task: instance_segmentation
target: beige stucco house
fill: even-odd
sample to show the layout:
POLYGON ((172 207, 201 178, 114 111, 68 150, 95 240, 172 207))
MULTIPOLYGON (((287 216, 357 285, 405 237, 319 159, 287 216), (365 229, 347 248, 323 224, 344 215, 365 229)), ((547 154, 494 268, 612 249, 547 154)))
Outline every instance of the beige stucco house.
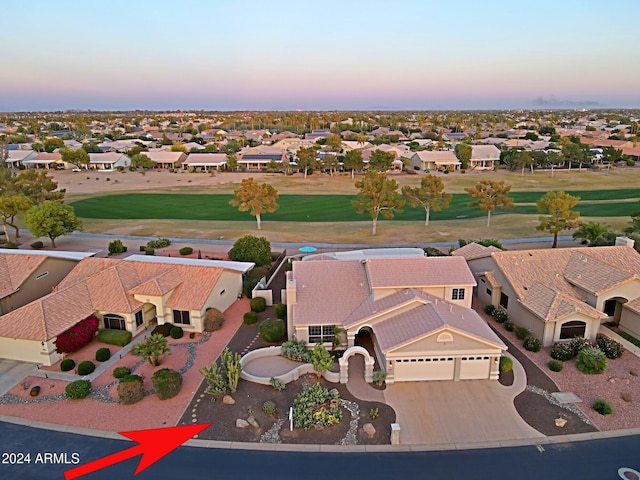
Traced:
POLYGON ((412 166, 420 169, 426 171, 445 169, 452 170, 458 170, 462 163, 458 160, 453 151, 446 150, 444 151, 433 151, 423 150, 414 153, 410 160, 412 166))
POLYGON ((170 323, 181 326, 186 331, 203 332, 203 319, 208 309, 212 307, 224 312, 237 298, 242 291, 242 277, 254 264, 243 262, 227 262, 133 255, 125 259, 85 258, 55 287, 54 291, 26 305, 0 317, 0 357, 49 365, 55 363, 60 357, 55 348, 55 337, 93 314, 100 320, 100 328, 130 330, 134 335, 154 324, 170 323))
POLYGON ((594 341, 602 322, 619 323, 620 328, 634 335, 640 334, 640 254, 628 246, 590 247, 517 251, 503 251, 474 244, 469 244, 453 252, 454 256, 465 257, 477 281, 477 297, 485 304, 492 304, 505 310, 515 324, 528 328, 546 346, 579 335, 594 341))
POLYGON ((362 260, 343 260, 331 259, 293 262, 292 271, 287 273, 286 292, 288 335, 312 344, 321 343, 330 348, 334 337, 334 327, 345 329, 342 335, 345 348, 357 346, 365 339, 372 344, 379 367, 387 372, 387 383, 403 381, 481 379, 497 379, 499 358, 506 347, 477 313, 471 309, 471 296, 475 281, 464 259, 452 257, 421 257, 409 258, 369 258, 362 260))

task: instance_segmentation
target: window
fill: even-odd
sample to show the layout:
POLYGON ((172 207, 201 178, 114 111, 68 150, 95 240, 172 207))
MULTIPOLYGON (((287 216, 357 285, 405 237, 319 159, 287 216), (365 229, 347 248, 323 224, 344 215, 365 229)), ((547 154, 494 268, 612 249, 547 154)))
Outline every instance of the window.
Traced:
POLYGON ((190 315, 189 311, 185 310, 173 310, 173 323, 176 324, 190 325, 190 315))
POLYGON ((500 300, 500 306, 507 310, 508 307, 508 302, 509 298, 505 293, 501 293, 500 300))
POLYGON ((126 323, 124 317, 114 314, 107 314, 103 315, 104 328, 109 329, 126 330, 126 323))
POLYGON ((36 280, 38 280, 48 275, 48 272, 44 272, 40 274, 39 273, 36 277, 35 276, 36 280))
POLYGON ((603 311, 606 315, 611 317, 615 315, 615 313, 617 302, 615 299, 609 299, 605 301, 603 311))
POLYGON ((144 322, 142 309, 141 311, 136 312, 135 315, 135 321, 136 327, 140 327, 143 323, 144 322))
POLYGON ((486 290, 487 295, 492 296, 492 290, 488 288, 486 290))
POLYGON ((566 339, 572 339, 577 336, 584 337, 586 328, 586 323, 581 321, 571 321, 565 323, 561 326, 560 337, 561 340, 566 339))
POLYGON ((465 296, 465 289, 463 288, 453 288, 452 291, 452 300, 464 300, 465 296))
POLYGON ((311 344, 322 343, 332 343, 334 336, 334 329, 333 325, 325 325, 321 326, 308 326, 308 334, 309 340, 307 341, 311 344))
POLYGON ((226 289, 224 289, 220 291, 219 295, 221 296, 225 294, 226 289))

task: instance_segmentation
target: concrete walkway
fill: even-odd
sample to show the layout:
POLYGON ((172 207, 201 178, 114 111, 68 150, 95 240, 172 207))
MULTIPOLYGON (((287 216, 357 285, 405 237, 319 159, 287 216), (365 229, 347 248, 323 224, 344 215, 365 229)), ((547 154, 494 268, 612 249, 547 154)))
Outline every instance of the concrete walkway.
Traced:
POLYGON ((514 382, 512 386, 503 386, 497 381, 484 380, 416 382, 402 382, 388 385, 384 393, 385 402, 395 410, 401 429, 400 439, 402 444, 438 446, 447 446, 471 443, 476 444, 480 443, 490 447, 506 440, 513 441, 546 437, 527 424, 518 414, 512 400, 526 388, 526 375, 523 366, 513 358, 514 382))
POLYGON ((364 378, 364 357, 358 354, 349 357, 348 380, 346 386, 348 391, 357 398, 364 401, 369 401, 385 403, 383 392, 384 391, 375 389, 368 384, 364 378))

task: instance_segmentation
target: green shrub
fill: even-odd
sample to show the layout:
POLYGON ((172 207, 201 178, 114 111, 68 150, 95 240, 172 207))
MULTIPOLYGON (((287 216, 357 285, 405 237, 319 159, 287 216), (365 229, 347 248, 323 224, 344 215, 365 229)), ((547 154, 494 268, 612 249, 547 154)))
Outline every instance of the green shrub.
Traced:
POLYGON ((530 336, 525 339, 523 343, 523 347, 527 350, 532 352, 536 352, 540 351, 542 345, 539 339, 530 336))
POLYGON ((619 330, 618 334, 623 338, 630 342, 636 346, 640 347, 640 339, 638 339, 631 335, 625 332, 619 330))
POLYGON ((34 249, 41 249, 44 247, 44 243, 43 242, 38 240, 30 244, 31 248, 34 249))
POLYGON ((79 375, 83 376, 91 374, 95 369, 95 364, 92 362, 87 360, 82 362, 78 365, 77 371, 79 375))
POLYGON ((228 253, 230 259, 234 261, 253 262, 258 266, 269 265, 272 260, 271 246, 267 239, 263 237, 256 237, 249 234, 238 239, 228 253))
POLYGON ((295 398, 293 404, 293 409, 294 427, 308 429, 312 427, 328 427, 340 423, 342 416, 342 411, 338 405, 340 398, 338 394, 333 394, 319 383, 315 383, 307 389, 299 393, 295 398))
POLYGON ((109 255, 114 255, 126 252, 126 248, 123 244, 121 240, 117 239, 118 240, 114 240, 108 244, 108 249, 109 255))
POLYGON ((114 378, 119 379, 131 374, 131 372, 130 368, 123 366, 119 367, 117 367, 113 370, 113 374, 114 378))
POLYGON ((126 346, 131 340, 132 336, 131 332, 124 330, 109 329, 105 329, 98 332, 98 338, 101 342, 122 347, 126 346))
POLYGON ((596 344, 605 355, 608 359, 616 359, 622 356, 624 351, 624 347, 619 342, 602 335, 597 337, 596 344))
POLYGON ((500 359, 499 370, 500 368, 500 373, 507 373, 513 370, 513 362, 511 358, 506 356, 501 356, 500 359))
POLYGON ((176 396, 180 392, 182 384, 182 375, 178 372, 174 370, 166 368, 164 368, 155 372, 152 377, 152 383, 155 389, 157 395, 160 400, 168 399, 176 396))
POLYGON ((506 330, 510 332, 514 331, 515 327, 515 325, 510 321, 508 320, 504 322, 503 325, 505 329, 506 330))
POLYGON ((570 345, 573 351, 574 356, 578 355, 578 354, 583 348, 592 346, 591 342, 583 337, 579 336, 571 340, 570 345))
POLYGON ((203 323, 203 328, 205 332, 212 332, 221 329, 224 323, 224 317, 222 313, 219 309, 213 308, 209 308, 206 310, 205 317, 203 323))
POLYGON ((262 322, 259 328, 260 335, 266 342, 273 343, 280 341, 284 336, 286 332, 286 327, 284 321, 281 319, 270 318, 272 319, 267 319, 262 322))
POLYGON ((75 361, 72 359, 69 358, 62 360, 60 364, 60 369, 62 372, 66 372, 74 369, 76 365, 75 361))
POLYGON ((247 298, 251 298, 253 290, 260 280, 260 278, 256 278, 249 276, 247 276, 243 281, 243 293, 247 298))
POLYGON ((135 375, 127 375, 119 379, 117 389, 119 400, 121 404, 126 405, 135 404, 144 398, 144 386, 142 377, 135 375))
POLYGON ((256 297, 258 298, 252 298, 250 302, 250 310, 258 313, 262 312, 266 310, 266 301, 265 299, 261 297, 256 297))
POLYGON ((530 330, 524 327, 518 327, 516 328, 515 329, 515 334, 518 339, 523 340, 528 337, 530 334, 530 330))
POLYGON ((147 246, 145 245, 140 245, 139 247, 139 251, 142 252, 146 252, 146 250, 147 246))
POLYGON ((268 415, 275 415, 277 412, 277 406, 275 402, 270 400, 263 402, 262 408, 263 412, 268 415))
POLYGON ((285 389, 286 385, 283 381, 277 378, 273 377, 271 377, 269 381, 271 386, 277 391, 281 391, 285 389))
POLYGON ((100 348, 96 351, 95 356, 96 361, 100 362, 104 362, 110 359, 111 355, 109 348, 105 347, 101 347, 103 348, 100 348))
POLYGON ((285 304, 276 304, 274 308, 274 310, 276 317, 282 319, 286 319, 287 307, 285 304))
POLYGON ((256 312, 250 311, 246 312, 243 316, 243 323, 247 325, 252 325, 256 323, 258 319, 258 316, 256 312))
POLYGON ((179 251, 180 255, 189 255, 193 253, 193 249, 192 247, 184 246, 186 247, 182 247, 179 251))
POLYGON ((173 325, 170 323, 163 323, 165 324, 158 325, 153 329, 151 333, 152 335, 158 333, 166 337, 170 336, 173 325))
POLYGON ((613 413, 613 409, 610 403, 603 399, 597 399, 594 403, 592 407, 594 410, 602 415, 608 415, 612 413, 613 413))
POLYGON ((558 372, 562 371, 563 367, 563 362, 559 360, 555 359, 551 359, 547 364, 548 367, 551 371, 558 372))
POLYGON ((170 330, 170 336, 174 339, 179 339, 183 337, 183 330, 181 327, 177 326, 173 326, 170 330))
POLYGON ((496 322, 501 323, 502 323, 506 322, 509 318, 508 314, 503 310, 499 309, 496 308, 492 314, 496 322))
POLYGON ((493 314, 496 309, 496 308, 494 305, 490 304, 488 306, 487 304, 484 308, 485 313, 490 314, 488 315, 493 315, 493 314))
POLYGON ((146 247, 145 250, 145 255, 154 256, 155 254, 155 249, 150 247, 146 247))
POLYGON ((295 337, 292 340, 284 342, 281 347, 281 355, 293 361, 308 363, 310 359, 310 353, 308 349, 305 341, 298 341, 295 337))
POLYGON ((574 349, 570 344, 563 342, 557 342, 552 346, 550 354, 553 359, 561 361, 567 361, 575 357, 574 349))
POLYGON ((159 238, 156 240, 152 240, 148 242, 147 243, 147 247, 154 249, 163 248, 167 247, 171 245, 171 240, 170 240, 166 238, 159 238))
POLYGON ((607 367, 607 358, 603 352, 597 347, 584 347, 579 352, 577 356, 576 366, 582 373, 589 374, 599 374, 604 372, 607 367))
POLYGON ((91 390, 91 382, 87 380, 77 380, 72 382, 65 387, 65 394, 67 398, 72 399, 81 399, 86 397, 90 394, 91 390))

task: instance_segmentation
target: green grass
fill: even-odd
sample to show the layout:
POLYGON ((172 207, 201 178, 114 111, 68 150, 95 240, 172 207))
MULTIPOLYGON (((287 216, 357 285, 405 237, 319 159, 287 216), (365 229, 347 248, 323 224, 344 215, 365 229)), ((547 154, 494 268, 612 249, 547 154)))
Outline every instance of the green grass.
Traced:
MULTIPOLYGON (((95 219, 167 219, 233 221, 246 221, 252 219, 248 213, 242 213, 228 204, 233 195, 215 194, 167 194, 129 193, 125 195, 109 195, 84 199, 71 203, 80 218, 95 219)), ((281 195, 278 201, 280 207, 276 212, 263 216, 269 221, 292 222, 349 222, 367 220, 366 216, 357 214, 350 201, 358 197, 352 195, 281 195)), ((636 201, 640 196, 640 189, 620 189, 616 190, 577 191, 568 193, 579 196, 581 200, 576 209, 585 217, 605 217, 628 216, 640 209, 636 201)), ((465 218, 476 218, 486 216, 486 212, 467 206, 471 198, 466 194, 454 194, 450 207, 440 212, 431 212, 431 220, 451 220, 465 218)), ((514 210, 497 209, 492 215, 499 215, 504 213, 537 214, 535 203, 546 192, 515 192, 511 195, 517 205, 514 210)), ((424 219, 424 210, 420 208, 415 209, 405 206, 403 213, 396 215, 397 220, 419 221, 424 219)))
POLYGON ((640 340, 629 334, 625 332, 619 330, 618 334, 625 339, 637 346, 640 347, 640 340))

